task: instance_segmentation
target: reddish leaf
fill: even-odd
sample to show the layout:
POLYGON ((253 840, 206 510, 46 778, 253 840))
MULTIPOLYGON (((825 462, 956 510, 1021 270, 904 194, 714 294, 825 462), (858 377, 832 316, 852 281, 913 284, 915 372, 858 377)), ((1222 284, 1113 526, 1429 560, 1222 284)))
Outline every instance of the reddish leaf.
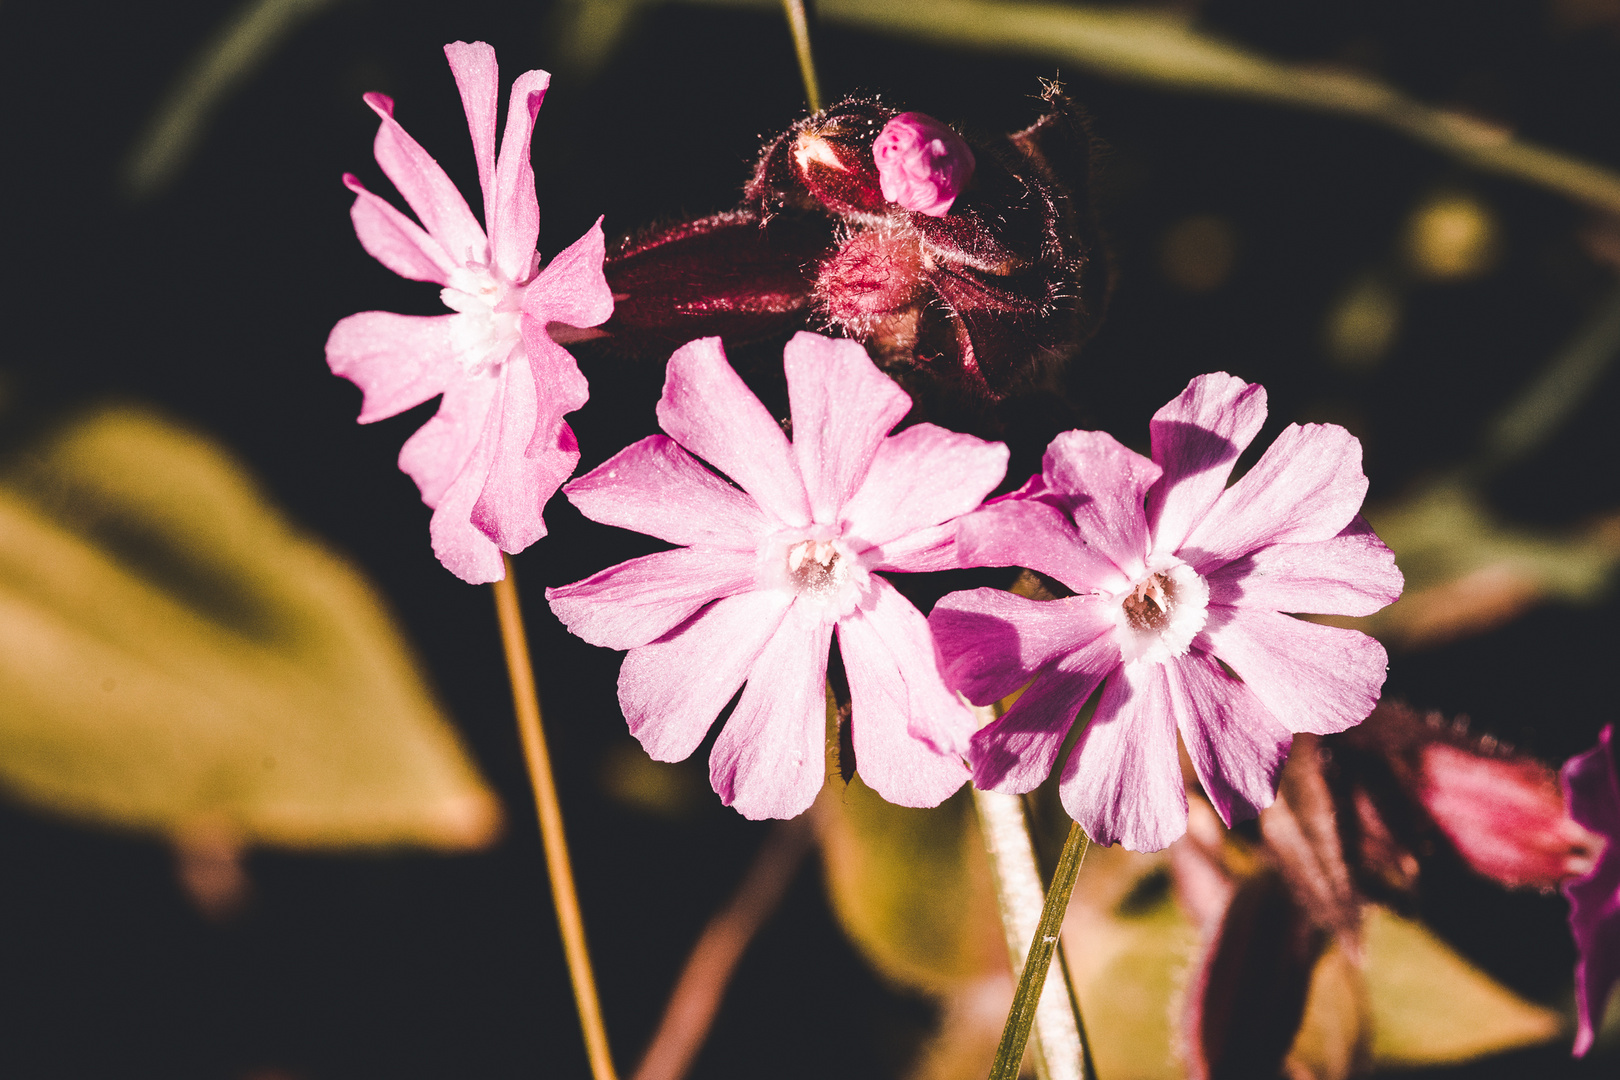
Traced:
POLYGON ((1319 736, 1303 734, 1296 736, 1281 778, 1276 802, 1260 814, 1260 829, 1270 852, 1295 897, 1318 927, 1336 934, 1347 949, 1355 956, 1360 924, 1360 904, 1344 854, 1333 797, 1324 775, 1319 736))

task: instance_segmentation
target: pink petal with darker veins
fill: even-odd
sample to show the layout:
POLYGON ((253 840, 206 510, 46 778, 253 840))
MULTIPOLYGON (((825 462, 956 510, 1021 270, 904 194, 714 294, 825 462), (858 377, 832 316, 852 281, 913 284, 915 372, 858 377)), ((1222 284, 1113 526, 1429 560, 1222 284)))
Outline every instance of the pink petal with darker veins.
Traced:
MULTIPOLYGON (((403 444, 399 458, 399 467, 417 483, 424 503, 435 509, 441 504, 447 491, 460 475, 491 420, 489 413, 498 400, 500 387, 496 379, 457 377, 447 385, 437 412, 403 444)), ((484 476, 479 475, 478 484, 467 501, 468 512, 481 489, 484 476)))
POLYGON ((1596 747, 1567 761, 1561 772, 1572 819, 1605 838, 1606 845, 1592 874, 1563 886, 1570 903, 1570 926, 1579 952, 1576 967, 1577 1030, 1573 1053, 1582 1057, 1590 1050, 1620 975, 1620 775, 1617 771, 1612 724, 1602 730, 1596 747))
POLYGON ((1338 425, 1291 425, 1282 431, 1254 467, 1221 496, 1207 515, 1194 528, 1182 546, 1180 556, 1202 573, 1270 544, 1321 542, 1337 536, 1358 514, 1369 484, 1361 468, 1361 446, 1357 439, 1338 425))
POLYGON ((739 702, 717 738, 710 759, 711 784, 723 802, 751 819, 795 817, 810 807, 825 780, 826 674, 833 623, 824 620, 816 604, 795 603, 753 664, 739 702))
POLYGON ((1238 821, 1251 819, 1274 801, 1279 777, 1294 735, 1274 717, 1242 681, 1228 674, 1211 656, 1196 649, 1164 666, 1181 736, 1200 781, 1221 819, 1229 826, 1238 821))
MULTIPOLYGON (((1035 601, 996 589, 984 588, 948 594, 935 605, 928 621, 940 652, 946 683, 979 706, 987 706, 1026 684, 1037 672, 1064 656, 1078 651, 1103 635, 1112 640, 1113 621, 1098 602, 1088 597, 1073 597, 1050 601, 1035 601)), ((1118 647, 1112 646, 1112 654, 1100 653, 1095 658, 1099 678, 1119 660, 1118 647)))
POLYGON ((1008 455, 1006 446, 944 429, 930 423, 918 423, 882 441, 873 459, 863 485, 843 507, 842 517, 848 534, 876 547, 909 536, 922 529, 949 521, 976 508, 1004 477, 1008 455))
MULTIPOLYGON (((430 522, 432 549, 443 565, 465 581, 476 584, 502 580, 506 574, 499 547, 470 518, 490 474, 498 433, 502 400, 512 379, 509 374, 498 382, 489 379, 465 380, 494 388, 492 405, 477 418, 483 422, 473 434, 471 449, 439 498, 430 522)), ((443 414, 452 394, 447 392, 439 414, 407 442, 400 459, 403 469, 405 452, 422 445, 417 442, 443 414)), ((435 470, 447 468, 455 459, 448 457, 433 462, 435 470)), ((435 481, 443 474, 435 471, 435 481)))
POLYGON ((471 523, 507 552, 519 552, 546 534, 542 513, 545 504, 572 472, 580 457, 576 441, 562 414, 582 406, 587 396, 586 384, 571 356, 537 329, 531 320, 525 320, 524 335, 528 363, 522 363, 522 352, 515 352, 498 376, 502 384, 489 472, 470 514, 471 523))
POLYGON ((866 549, 863 557, 869 560, 869 569, 883 571, 912 572, 927 572, 956 569, 960 568, 956 544, 957 525, 954 520, 943 524, 922 528, 877 547, 866 549))
POLYGON ((370 93, 363 98, 382 120, 373 146, 377 162, 417 216, 428 233, 443 246, 448 256, 458 265, 470 262, 485 262, 488 257, 486 238, 463 198, 438 164, 393 118, 393 101, 385 95, 370 93))
POLYGON ((385 200, 367 190, 353 174, 344 173, 344 185, 357 196, 350 212, 351 219, 363 248, 387 268, 402 277, 444 285, 455 265, 438 241, 385 200))
POLYGON ((343 318, 334 326, 326 345, 326 357, 332 372, 354 382, 365 394, 358 422, 369 423, 403 412, 444 391, 462 373, 451 340, 450 321, 454 316, 421 317, 382 312, 363 312, 343 318))
POLYGON ((529 276, 533 264, 539 227, 539 216, 531 158, 531 139, 536 117, 550 80, 550 74, 535 69, 520 76, 513 83, 495 178, 495 200, 493 205, 486 204, 486 215, 493 260, 509 281, 522 282, 529 276))
POLYGON ((1146 852, 1161 850, 1186 832, 1188 811, 1176 740, 1176 719, 1163 665, 1147 663, 1120 666, 1107 680, 1095 714, 1079 738, 1063 768, 1059 789, 1063 807, 1094 841, 1107 845, 1118 843, 1131 850, 1146 852))
POLYGON ((1268 545, 1209 573, 1210 602, 1293 613, 1311 613, 1357 616, 1369 615, 1399 598, 1404 582, 1393 555, 1359 515, 1334 538, 1313 543, 1268 545))
POLYGON ((622 562, 581 581, 545 590, 552 611, 570 632, 596 646, 620 650, 641 647, 665 635, 711 601, 753 589, 755 574, 754 553, 694 548, 679 548, 622 562))
POLYGON ((1103 552, 1085 542, 1066 513, 1043 499, 1021 498, 1015 495, 998 498, 960 519, 957 536, 957 553, 961 566, 1020 566, 1050 575, 1079 594, 1095 590, 1118 591, 1130 584, 1130 580, 1103 552))
POLYGON ((860 610, 838 623, 840 652, 848 677, 852 698, 851 725, 857 768, 863 780, 889 802, 912 807, 935 807, 966 783, 969 774, 959 747, 964 747, 975 723, 971 712, 946 689, 938 670, 926 622, 904 597, 880 579, 879 597, 871 610, 860 610))
POLYGON ((675 352, 668 361, 665 386, 656 410, 660 426, 682 446, 737 482, 765 510, 790 527, 811 524, 810 506, 791 446, 778 424, 727 362, 719 338, 703 338, 688 343, 675 352))
POLYGON ((555 255, 523 291, 523 311, 544 326, 560 323, 575 327, 592 327, 606 321, 613 313, 612 293, 603 273, 605 242, 601 226, 602 219, 598 218, 593 227, 567 248, 555 255))
POLYGON ((752 551, 771 527, 753 499, 710 471, 668 437, 656 434, 631 445, 591 472, 569 483, 563 492, 582 514, 594 521, 647 534, 681 546, 697 544, 752 551))
POLYGON ((1159 410, 1151 421, 1152 459, 1164 469, 1162 481, 1148 494, 1146 509, 1157 552, 1173 554, 1220 496, 1238 457, 1257 435, 1267 415, 1266 392, 1260 384, 1250 384, 1223 372, 1194 377, 1182 394, 1159 410))
POLYGON ((467 120, 475 155, 486 224, 491 220, 491 208, 496 202, 495 155, 499 84, 498 65, 493 47, 483 42, 468 43, 457 41, 443 47, 458 88, 467 120))
POLYGON ((1119 665, 1119 650, 1110 632, 1103 630, 1091 641, 1043 668, 1005 714, 973 735, 970 753, 976 787, 1019 795, 1032 790, 1047 779, 1077 715, 1107 675, 1119 665))
POLYGON ((720 600, 654 642, 628 651, 617 680, 619 701, 630 731, 654 760, 677 761, 688 757, 699 745, 719 713, 736 692, 783 621, 793 600, 787 593, 772 590, 744 593, 720 600))
POLYGON ((1231 667, 1279 722, 1292 731, 1328 734, 1354 726, 1372 712, 1387 672, 1387 652, 1376 640, 1358 631, 1306 622, 1282 614, 1248 607, 1235 608, 1210 604, 1208 621, 1193 647, 1210 653, 1231 667))
POLYGON ((793 449, 815 522, 835 525, 840 519, 840 512, 866 479, 874 457, 888 432, 910 410, 911 398, 873 363, 860 343, 800 331, 788 343, 783 354, 793 428, 793 449))
POLYGON ((1125 447, 1105 432, 1070 431, 1056 436, 1043 457, 1043 475, 1050 490, 1061 498, 1074 519, 1076 529, 1084 544, 1110 560, 1129 579, 1143 575, 1149 545, 1143 499, 1149 487, 1161 477, 1160 466, 1125 447))

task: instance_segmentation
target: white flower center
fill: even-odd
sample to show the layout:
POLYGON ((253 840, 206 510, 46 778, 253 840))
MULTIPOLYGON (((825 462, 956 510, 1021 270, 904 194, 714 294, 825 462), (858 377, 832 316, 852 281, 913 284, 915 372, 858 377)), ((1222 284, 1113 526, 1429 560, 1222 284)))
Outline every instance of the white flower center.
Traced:
POLYGON ((1142 661, 1160 663, 1185 654, 1206 622, 1209 592, 1207 583, 1186 563, 1170 558, 1150 568, 1150 572, 1122 592, 1108 599, 1116 623, 1115 636, 1125 662, 1142 661))
POLYGON ((468 375, 495 374, 521 340, 518 291, 489 268, 476 264, 467 264, 452 273, 449 285, 441 290, 441 300, 455 312, 450 325, 452 347, 468 375))
POLYGON ((782 532, 766 539, 759 548, 757 574, 760 587, 780 589, 824 608, 831 618, 840 618, 854 611, 870 583, 870 577, 861 557, 831 530, 823 527, 812 527, 808 535, 800 530, 782 532))

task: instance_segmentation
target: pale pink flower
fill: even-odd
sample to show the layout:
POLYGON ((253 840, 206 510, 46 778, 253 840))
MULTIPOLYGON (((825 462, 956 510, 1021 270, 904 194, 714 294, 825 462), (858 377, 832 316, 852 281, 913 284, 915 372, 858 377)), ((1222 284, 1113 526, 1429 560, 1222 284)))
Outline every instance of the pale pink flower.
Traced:
POLYGON ((990 588, 951 594, 937 604, 930 619, 951 683, 977 704, 989 704, 1030 684, 1007 714, 974 735, 970 755, 978 787, 1027 792, 1048 776, 1081 706, 1102 686, 1096 709, 1064 764, 1059 787, 1064 806, 1095 840, 1145 851, 1161 849, 1186 832, 1187 805, 1177 746, 1177 730, 1205 791, 1225 822, 1253 816, 1274 799, 1278 774, 1295 732, 1330 733, 1358 724, 1375 706, 1388 664, 1384 648, 1362 633, 1298 620, 1285 613, 1369 614, 1397 598, 1403 581, 1390 553, 1357 514, 1366 489, 1358 440, 1336 425, 1290 425, 1238 483, 1224 487, 1234 462, 1259 431, 1267 412, 1263 388, 1219 373, 1199 377, 1153 418, 1151 461, 1100 432, 1067 431, 1049 445, 1041 475, 962 520, 957 543, 963 565, 1024 566, 1050 575, 1077 594, 1042 603, 990 588))
POLYGON ((518 552, 546 533, 541 509, 579 461, 576 440, 562 416, 584 405, 589 390, 573 358, 548 332, 548 326, 590 327, 611 315, 612 297, 602 273, 604 241, 599 223, 542 269, 535 247, 540 222, 529 150, 533 125, 550 78, 544 71, 528 71, 514 82, 498 159, 495 140, 499 86, 494 50, 487 44, 458 42, 445 46, 472 134, 484 210, 484 228, 438 164, 394 121, 392 99, 374 92, 364 98, 382 120, 375 142, 376 161, 421 222, 421 226, 346 174, 343 181, 357 196, 350 215, 363 248, 397 275, 442 286, 441 299, 455 314, 428 317, 366 311, 343 319, 334 328, 325 347, 331 370, 355 382, 365 394, 359 422, 369 424, 443 394, 437 413, 405 443, 398 461, 434 512, 429 529, 434 551, 446 567, 468 582, 489 582, 505 576, 500 551, 518 552))
POLYGON ((1574 1053, 1581 1057, 1590 1050, 1616 984, 1620 982, 1620 778, 1613 743, 1613 724, 1602 729, 1597 746, 1569 760, 1561 771, 1571 818, 1601 836, 1606 842, 1594 868, 1584 878, 1564 884, 1564 891, 1570 903, 1569 921, 1579 954, 1575 971, 1577 1026, 1574 1053))
POLYGON ((824 779, 825 683, 830 643, 835 626, 852 698, 852 736, 859 775, 885 799, 908 806, 935 806, 968 779, 963 759, 973 715, 944 685, 925 618, 877 572, 955 569, 955 518, 977 506, 1005 473, 1007 448, 924 423, 886 435, 910 408, 910 398, 876 367, 859 344, 800 332, 784 351, 793 441, 731 368, 716 337, 689 342, 671 357, 657 415, 666 436, 644 438, 563 490, 587 518, 659 537, 680 547, 619 564, 588 579, 546 591, 553 610, 572 632, 598 646, 629 650, 619 676, 619 699, 631 731, 655 760, 674 761, 690 756, 738 687, 746 685, 710 756, 711 781, 721 800, 751 818, 795 816, 811 805, 824 779))
POLYGON ((884 198, 909 210, 934 217, 944 216, 972 177, 976 163, 973 153, 964 140, 950 128, 932 117, 919 112, 905 112, 889 120, 873 144, 873 156, 878 169, 881 192, 884 198))

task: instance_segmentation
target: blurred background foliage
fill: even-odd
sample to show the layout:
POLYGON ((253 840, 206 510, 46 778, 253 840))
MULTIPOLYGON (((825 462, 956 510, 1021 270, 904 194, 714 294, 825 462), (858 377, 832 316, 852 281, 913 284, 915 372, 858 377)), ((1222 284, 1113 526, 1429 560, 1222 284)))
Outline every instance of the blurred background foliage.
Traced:
MULTIPOLYGON (((1 6, 7 345, 0 353, 0 780, 11 800, 0 812, 2 1074, 23 1077, 493 1077, 584 1073, 486 593, 451 579, 427 551, 426 512, 392 459, 428 408, 360 430, 355 390, 326 373, 320 349, 331 323, 356 309, 434 312, 435 296, 376 267, 352 238, 341 171, 377 181, 364 90, 392 93, 404 124, 472 191, 464 122, 439 47, 454 38, 493 42, 509 76, 535 65, 557 73, 535 136, 544 253, 555 251, 605 212, 610 233, 731 205, 757 146, 803 108, 786 28, 772 2, 207 0, 148 5, 10 0, 1 6)), ((1341 422, 1363 439, 1372 486, 1368 512, 1409 576, 1407 597, 1364 625, 1392 646, 1389 694, 1452 713, 1551 762, 1585 748, 1612 714, 1620 489, 1613 431, 1620 338, 1620 6, 1610 0, 1226 1, 1110 5, 826 0, 815 6, 822 85, 831 96, 864 88, 983 133, 1013 130, 1034 117, 1040 78, 1062 77, 1107 149, 1094 189, 1118 279, 1105 327, 1066 374, 1066 399, 1011 405, 1012 482, 1029 474, 1054 431, 1084 425, 1141 443, 1147 416, 1198 372, 1225 368, 1269 387, 1273 430, 1295 419, 1341 422)), ((1010 987, 966 798, 927 814, 884 806, 858 784, 830 786, 816 812, 823 873, 802 873, 742 960, 693 1075, 971 1077, 991 1053, 1010 987)), ((700 763, 648 763, 625 732, 612 695, 617 656, 573 641, 546 615, 538 591, 647 550, 642 538, 597 529, 556 503, 552 536, 521 558, 541 683, 611 1032, 626 1073, 644 1048, 687 952, 767 834, 715 805, 700 763)), ((1563 1043, 1572 957, 1559 897, 1500 891, 1458 866, 1437 867, 1410 918, 1371 907, 1361 963, 1332 948, 1316 966, 1296 1075, 1339 1076, 1364 1064, 1408 1076, 1608 1075, 1614 1052, 1577 1066, 1563 1043)), ((1092 850, 1064 933, 1104 1078, 1179 1075, 1178 1017, 1201 932, 1174 894, 1164 858, 1092 850)), ((575 419, 587 468, 650 430, 662 369, 580 349, 595 397, 575 419)), ((1011 581, 986 571, 901 583, 923 605, 952 588, 1011 581)))

